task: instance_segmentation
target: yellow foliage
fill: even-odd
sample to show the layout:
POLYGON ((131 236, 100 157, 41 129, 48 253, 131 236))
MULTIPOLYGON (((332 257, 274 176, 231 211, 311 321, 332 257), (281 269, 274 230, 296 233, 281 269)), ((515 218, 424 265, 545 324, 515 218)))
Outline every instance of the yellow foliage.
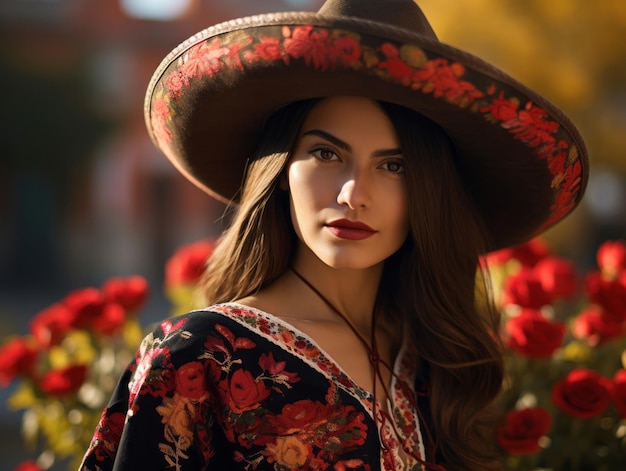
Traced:
POLYGON ((19 384, 19 385, 13 394, 9 397, 8 402, 9 407, 14 410, 26 409, 31 407, 37 403, 37 398, 34 392, 30 383, 24 382, 19 384))
POLYGON ((130 319, 125 322, 122 334, 124 341, 125 345, 130 349, 135 349, 141 342, 143 338, 144 334, 143 329, 138 320, 134 319, 130 319))
POLYGON ((166 290, 166 295, 173 305, 174 306, 171 315, 173 316, 182 315, 198 307, 194 305, 195 287, 188 285, 178 285, 173 287, 168 287, 166 290))
POLYGON ((81 452, 82 444, 77 442, 76 430, 68 418, 67 410, 57 401, 51 401, 44 409, 39 417, 41 432, 47 437, 50 447, 59 457, 64 458, 81 452))
POLYGON ((586 364, 593 360, 594 356, 594 351, 592 347, 585 343, 576 341, 572 341, 562 349, 561 356, 564 360, 569 361, 576 363, 582 364, 586 364))
MULTIPOLYGON (((475 0, 471 2, 460 2, 456 0, 419 0, 419 4, 430 21, 441 41, 475 54, 497 66, 547 97, 566 111, 578 125, 587 142, 592 160, 608 164, 618 171, 626 172, 626 140, 623 135, 623 127, 613 118, 608 125, 603 117, 615 113, 614 105, 623 94, 626 75, 626 3, 622 0, 603 0, 599 2, 584 0, 475 0)), ((624 111, 618 108, 617 112, 624 120, 624 111)))

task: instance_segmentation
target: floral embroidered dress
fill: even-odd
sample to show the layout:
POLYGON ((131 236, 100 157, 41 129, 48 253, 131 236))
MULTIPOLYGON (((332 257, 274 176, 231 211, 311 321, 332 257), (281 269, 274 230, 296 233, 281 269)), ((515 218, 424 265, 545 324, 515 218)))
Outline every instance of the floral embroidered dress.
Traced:
POLYGON ((423 470, 416 458, 431 461, 428 436, 416 401, 421 401, 419 409, 427 407, 424 396, 415 389, 415 352, 405 341, 395 361, 388 410, 374 404, 372 395, 357 385, 308 336, 271 314, 229 302, 166 320, 142 342, 134 360, 127 368, 99 424, 81 467, 82 471, 127 470, 298 470, 423 470))

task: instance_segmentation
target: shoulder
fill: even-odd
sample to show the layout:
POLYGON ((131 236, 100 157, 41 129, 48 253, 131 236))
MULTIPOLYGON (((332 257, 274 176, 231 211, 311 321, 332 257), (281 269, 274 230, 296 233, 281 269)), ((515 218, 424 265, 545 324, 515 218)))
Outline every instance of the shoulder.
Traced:
POLYGON ((167 318, 156 324, 153 329, 144 339, 140 348, 139 355, 143 356, 149 351, 157 350, 170 356, 192 356, 201 354, 215 345, 215 339, 223 339, 231 341, 239 337, 253 335, 254 327, 257 323, 260 314, 254 310, 233 304, 216 304, 200 310, 196 310, 183 315, 167 318))
POLYGON ((215 305, 202 310, 193 311, 183 315, 167 318, 158 323, 144 338, 136 352, 134 360, 129 366, 130 384, 131 395, 139 394, 141 388, 148 388, 152 396, 159 396, 173 389, 181 376, 190 372, 195 373, 212 370, 211 364, 219 365, 229 353, 237 347, 243 346, 251 348, 257 344, 248 340, 251 335, 251 331, 231 317, 236 314, 228 311, 227 306, 215 305))

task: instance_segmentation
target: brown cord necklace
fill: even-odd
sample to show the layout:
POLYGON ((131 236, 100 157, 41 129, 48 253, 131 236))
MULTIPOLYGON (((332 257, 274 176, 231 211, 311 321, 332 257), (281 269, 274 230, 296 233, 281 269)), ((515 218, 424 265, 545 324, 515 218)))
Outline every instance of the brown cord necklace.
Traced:
MULTIPOLYGON (((362 344, 368 353, 369 361, 372 369, 373 389, 372 394, 374 417, 376 422, 377 394, 377 381, 379 379, 387 398, 390 397, 388 389, 381 375, 381 365, 385 367, 396 380, 398 378, 392 367, 379 355, 375 332, 376 322, 376 309, 372 309, 371 328, 369 343, 365 338, 356 328, 347 316, 346 316, 338 309, 314 286, 302 275, 291 266, 291 271, 328 306, 328 308, 340 317, 352 331, 357 338, 362 344)), ((384 426, 386 422, 390 423, 398 439, 402 436, 399 434, 394 421, 388 418, 388 413, 380 406, 382 420, 379 431, 379 439, 383 452, 388 450, 387 446, 382 438, 380 431, 384 426)), ((433 463, 425 461, 411 450, 404 450, 422 465, 432 470, 439 471, 446 471, 443 466, 433 463)), ((416 401, 411 401, 421 419, 422 416, 418 407, 416 401)), ((434 442, 430 434, 427 429, 428 437, 432 445, 435 446, 434 442)))

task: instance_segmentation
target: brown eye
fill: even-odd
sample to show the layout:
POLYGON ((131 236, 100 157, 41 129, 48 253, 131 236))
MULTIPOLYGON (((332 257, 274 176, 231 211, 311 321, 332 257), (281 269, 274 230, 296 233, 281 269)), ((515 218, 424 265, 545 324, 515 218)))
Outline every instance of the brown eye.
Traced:
POLYGON ((404 164, 402 160, 390 160, 388 161, 387 161, 381 166, 383 169, 395 174, 399 174, 404 173, 404 164))
POLYGON ((339 160, 337 154, 331 149, 324 147, 318 148, 311 151, 310 153, 318 159, 322 161, 330 161, 339 160))

